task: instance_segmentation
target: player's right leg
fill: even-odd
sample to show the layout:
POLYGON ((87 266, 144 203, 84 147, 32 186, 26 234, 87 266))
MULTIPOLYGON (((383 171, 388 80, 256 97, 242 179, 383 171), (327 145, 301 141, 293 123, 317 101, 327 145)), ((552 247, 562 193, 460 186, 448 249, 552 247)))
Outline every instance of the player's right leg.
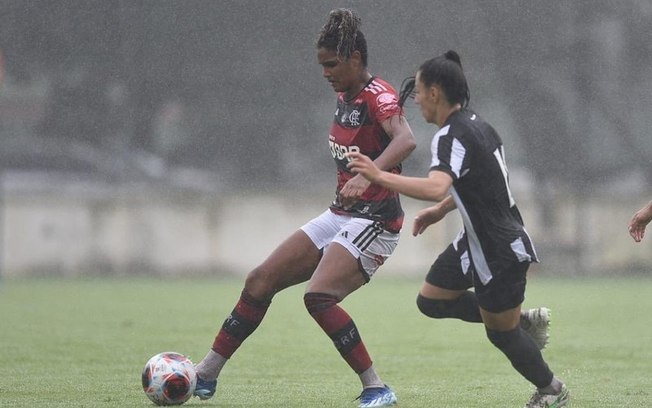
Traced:
POLYGON ((196 365, 197 375, 197 386, 194 394, 201 399, 208 399, 214 395, 219 374, 221 370, 228 360, 249 335, 253 333, 261 322, 275 294, 283 289, 308 280, 319 262, 321 256, 320 252, 304 231, 298 230, 282 243, 263 263, 248 274, 243 291, 231 314, 226 318, 214 341, 211 349, 201 362, 196 365))
MULTIPOLYGON (((323 257, 306 287, 304 302, 308 311, 317 323, 330 338, 341 356, 359 376, 363 389, 359 399, 359 408, 385 407, 395 405, 397 401, 396 395, 381 379, 377 373, 360 334, 352 318, 338 303, 369 281, 379 267, 393 253, 398 241, 398 235, 383 230, 381 226, 370 220, 332 216, 326 217, 342 225, 331 236, 333 241, 325 248, 323 257)), ((325 235, 317 232, 315 228, 310 228, 314 242, 320 242, 319 237, 325 235)))
MULTIPOLYGON (((469 322, 480 323, 482 322, 476 293, 467 290, 471 285, 468 257, 463 241, 457 241, 446 248, 432 265, 417 298, 417 305, 420 311, 426 316, 437 319, 448 318, 454 318, 469 322)), ((541 351, 546 346, 549 336, 548 332, 551 312, 548 308, 543 307, 521 311, 520 325, 532 339, 541 351)))
POLYGON ((417 305, 420 311, 426 316, 437 319, 448 318, 455 318, 470 322, 482 323, 477 298, 473 292, 466 290, 473 285, 468 272, 468 256, 462 241, 458 241, 448 246, 438 257, 431 267, 428 273, 417 298, 417 305))

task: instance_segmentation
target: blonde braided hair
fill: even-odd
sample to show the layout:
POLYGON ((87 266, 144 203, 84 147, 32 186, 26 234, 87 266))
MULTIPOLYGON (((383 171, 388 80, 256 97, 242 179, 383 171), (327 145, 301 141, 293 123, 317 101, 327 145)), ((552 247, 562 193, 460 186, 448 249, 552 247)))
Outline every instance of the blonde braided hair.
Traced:
POLYGON ((329 19, 325 25, 321 28, 319 38, 316 46, 335 50, 337 55, 344 60, 348 60, 352 55, 354 51, 359 51, 363 58, 363 62, 366 67, 367 57, 366 41, 359 28, 361 25, 361 20, 353 10, 342 8, 332 10, 329 14, 329 19))

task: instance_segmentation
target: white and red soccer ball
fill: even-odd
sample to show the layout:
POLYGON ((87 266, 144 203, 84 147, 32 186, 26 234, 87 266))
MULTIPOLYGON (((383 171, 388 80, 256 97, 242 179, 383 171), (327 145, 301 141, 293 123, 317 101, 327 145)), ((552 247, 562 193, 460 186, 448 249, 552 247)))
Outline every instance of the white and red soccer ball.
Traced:
POLYGON ((196 386, 196 374, 193 363, 185 356, 179 353, 173 352, 164 352, 155 355, 149 359, 144 368, 142 374, 142 381, 143 389, 148 398, 157 405, 165 406, 172 405, 180 405, 189 400, 192 396, 196 386))

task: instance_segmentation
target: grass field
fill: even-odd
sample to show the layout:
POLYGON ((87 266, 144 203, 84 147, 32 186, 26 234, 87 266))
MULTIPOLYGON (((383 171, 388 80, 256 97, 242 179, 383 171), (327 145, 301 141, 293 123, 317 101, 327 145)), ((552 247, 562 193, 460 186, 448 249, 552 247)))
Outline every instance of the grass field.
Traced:
MULTIPOLYGON (((0 280, 0 407, 152 407, 142 391, 140 381, 141 368, 151 355, 168 350, 181 352, 198 361, 209 348, 216 330, 239 296, 241 280, 162 280, 141 278, 134 280, 0 280)), ((419 315, 413 302, 420 282, 378 278, 342 304, 357 323, 382 378, 396 390, 400 407, 523 407, 533 388, 514 371, 503 356, 487 342, 481 325, 453 321, 435 321, 419 315)), ((570 407, 652 407, 652 279, 640 278, 562 280, 533 277, 530 282, 525 306, 547 305, 553 309, 551 343, 544 354, 555 373, 567 381, 573 397, 570 407)), ((355 407, 353 400, 360 391, 359 381, 340 358, 331 343, 305 311, 302 302, 303 285, 278 294, 258 331, 246 342, 223 371, 216 397, 206 402, 192 399, 186 406, 207 407, 355 407)))

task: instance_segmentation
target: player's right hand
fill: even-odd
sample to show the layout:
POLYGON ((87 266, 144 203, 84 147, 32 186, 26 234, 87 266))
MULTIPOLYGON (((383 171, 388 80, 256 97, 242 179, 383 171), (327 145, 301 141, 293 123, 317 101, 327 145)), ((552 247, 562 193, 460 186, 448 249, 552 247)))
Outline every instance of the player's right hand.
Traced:
POLYGON ((628 230, 631 237, 637 242, 641 242, 644 236, 647 223, 640 219, 641 218, 636 213, 631 220, 628 226, 628 230))

